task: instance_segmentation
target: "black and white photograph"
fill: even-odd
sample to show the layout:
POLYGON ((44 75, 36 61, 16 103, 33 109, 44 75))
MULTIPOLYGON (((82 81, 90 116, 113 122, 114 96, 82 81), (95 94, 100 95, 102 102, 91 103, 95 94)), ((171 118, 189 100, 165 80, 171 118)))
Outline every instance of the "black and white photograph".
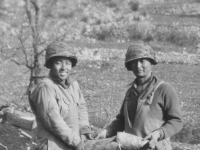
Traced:
POLYGON ((200 150, 200 0, 0 0, 0 137, 0 150, 200 150))

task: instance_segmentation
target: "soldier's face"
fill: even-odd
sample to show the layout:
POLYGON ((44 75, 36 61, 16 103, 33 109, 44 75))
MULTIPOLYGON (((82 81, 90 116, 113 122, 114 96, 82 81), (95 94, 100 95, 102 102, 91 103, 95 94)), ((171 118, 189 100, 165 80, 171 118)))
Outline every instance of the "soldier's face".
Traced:
POLYGON ((53 58, 52 63, 51 70, 55 77, 56 77, 62 80, 66 80, 69 75, 71 70, 72 70, 72 61, 71 63, 70 59, 63 57, 58 57, 54 59, 53 58))
POLYGON ((133 60, 130 65, 131 65, 131 69, 134 74, 137 78, 147 78, 151 76, 152 69, 152 65, 149 59, 144 58, 140 58, 142 59, 133 60))

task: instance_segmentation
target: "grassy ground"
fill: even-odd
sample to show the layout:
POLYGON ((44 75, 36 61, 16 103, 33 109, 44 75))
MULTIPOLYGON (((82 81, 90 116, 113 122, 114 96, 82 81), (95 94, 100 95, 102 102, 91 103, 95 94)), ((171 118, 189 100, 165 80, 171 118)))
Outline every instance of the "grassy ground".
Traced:
MULTIPOLYGON (((98 127, 103 127, 106 123, 107 117, 114 118, 120 108, 125 93, 127 89, 127 84, 131 82, 134 78, 131 72, 127 72, 123 64, 123 61, 116 58, 109 61, 80 61, 78 65, 75 69, 77 73, 77 78, 80 83, 83 93, 87 102, 90 119, 91 124, 98 127)), ((200 101, 199 103, 200 95, 199 91, 200 87, 200 79, 199 66, 191 66, 175 64, 160 64, 154 67, 155 74, 159 77, 172 84, 175 88, 179 96, 182 109, 182 113, 184 121, 184 128, 180 133, 173 137, 173 144, 174 150, 199 150, 200 132, 199 126, 200 124, 200 101)), ((26 69, 9 62, 1 66, 0 77, 1 87, 0 95, 1 103, 13 102, 19 105, 28 105, 26 97, 21 99, 22 96, 28 83, 28 77, 29 75, 26 69)), ((174 23, 178 23, 178 28, 182 26, 199 26, 199 18, 198 14, 193 15, 189 14, 183 15, 176 14, 164 15, 160 13, 163 11, 168 11, 168 8, 172 9, 189 1, 183 0, 175 0, 179 3, 168 6, 162 4, 159 7, 157 2, 158 14, 154 13, 150 13, 149 15, 153 23, 157 24, 161 24, 169 26, 174 23)), ((30 141, 30 140, 25 137, 21 137, 18 129, 7 124, 0 124, 0 142, 12 150, 18 150, 25 149, 30 141)), ((173 51, 180 52, 185 51, 194 53, 195 44, 191 45, 187 44, 188 41, 184 42, 184 47, 175 46, 176 42, 170 43, 164 43, 153 41, 150 43, 156 50, 164 52, 173 51)), ((94 44, 86 42, 80 43, 76 46, 92 48, 109 48, 126 49, 131 42, 117 43, 115 41, 111 43, 105 42, 98 42, 98 44, 94 44)), ((10 25, 17 24, 17 21, 3 15, 2 10, 1 15, 1 20, 7 20, 9 22, 15 21, 10 25)), ((199 6, 199 0, 191 0, 194 2, 199 6)), ((154 10, 155 4, 148 6, 154 10)), ((192 10, 193 4, 187 6, 192 10)), ((174 0, 169 1, 173 4, 174 0)), ((193 40, 190 36, 189 39, 193 40)))
MULTIPOLYGON (((131 72, 127 72, 123 64, 123 60, 112 60, 108 62, 81 62, 77 68, 78 77, 84 94, 87 102, 90 116, 90 120, 92 124, 101 127, 105 126, 107 114, 108 112, 113 119, 120 109, 120 108, 125 92, 128 88, 127 84, 131 82, 134 78, 131 72)), ((166 81, 171 83, 176 89, 180 99, 180 103, 182 107, 182 113, 184 121, 184 129, 180 133, 173 137, 173 141, 179 141, 185 143, 189 143, 198 144, 199 138, 198 136, 199 132, 198 128, 199 124, 199 119, 200 105, 199 101, 200 97, 200 93, 198 92, 200 87, 200 79, 199 66, 195 66, 172 64, 159 64, 154 67, 154 71, 156 75, 166 81)))
MULTIPOLYGON (((100 128, 105 127, 106 121, 114 118, 118 112, 122 103, 125 93, 128 87, 127 84, 131 82, 134 78, 133 74, 125 69, 124 65, 124 61, 120 59, 112 59, 108 61, 79 61, 78 65, 75 69, 76 75, 79 82, 84 95, 87 102, 90 119, 91 124, 100 128), (108 120, 106 117, 110 117, 108 120)), ((194 66, 174 64, 159 64, 154 67, 154 71, 157 76, 172 84, 175 88, 180 98, 180 102, 182 107, 182 113, 184 121, 184 129, 180 133, 173 137, 173 141, 176 143, 173 143, 174 149, 178 150, 191 149, 200 149, 200 147, 194 148, 199 142, 199 128, 198 128, 200 120, 199 119, 200 105, 199 101, 200 97, 199 88, 200 90, 200 79, 199 66, 194 66)), ((8 125, 4 124, 0 124, 0 130, 2 133, 0 137, 1 143, 7 146, 11 149, 19 150, 27 144, 24 143, 30 143, 30 140, 25 138, 22 142, 19 142, 19 132, 17 128, 13 127, 9 130, 8 125), (12 144, 10 144, 12 140, 12 144)))
MULTIPOLYGON (((19 129, 20 128, 18 128, 6 123, 7 124, 0 124, 0 143, 7 147, 8 149, 9 150, 29 150, 26 148, 31 146, 29 145, 32 145, 32 142, 28 137, 21 135, 21 133, 19 129)), ((5 150, 5 148, 2 148, 4 147, 0 145, 0 150, 5 150)))

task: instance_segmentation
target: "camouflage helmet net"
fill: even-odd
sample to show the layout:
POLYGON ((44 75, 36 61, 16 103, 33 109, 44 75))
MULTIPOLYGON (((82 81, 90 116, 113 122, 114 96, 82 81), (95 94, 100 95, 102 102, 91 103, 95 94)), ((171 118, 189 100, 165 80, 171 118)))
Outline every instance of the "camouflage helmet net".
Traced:
POLYGON ((73 51, 73 47, 70 45, 62 41, 56 41, 48 45, 46 49, 45 64, 46 67, 49 68, 51 67, 51 63, 53 58, 58 57, 65 57, 71 60, 72 64, 72 67, 76 66, 77 62, 77 58, 73 51))
POLYGON ((125 68, 126 66, 127 70, 131 70, 130 66, 130 62, 138 59, 145 58, 149 59, 154 66, 155 64, 156 66, 157 62, 155 59, 155 54, 153 50, 148 44, 142 43, 137 43, 129 46, 125 55, 125 68))

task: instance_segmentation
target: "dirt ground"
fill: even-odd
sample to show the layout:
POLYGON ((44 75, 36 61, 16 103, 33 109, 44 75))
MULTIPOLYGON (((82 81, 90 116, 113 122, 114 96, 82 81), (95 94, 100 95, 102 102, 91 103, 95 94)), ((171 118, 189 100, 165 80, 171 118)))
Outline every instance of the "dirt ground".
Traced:
POLYGON ((34 141, 33 143, 34 138, 30 139, 28 135, 32 136, 33 138, 34 133, 33 131, 29 131, 22 129, 19 128, 8 123, 0 123, 0 150, 31 150, 31 147, 34 147, 34 141), (28 134, 26 135, 22 134, 22 132, 24 132, 28 134))

